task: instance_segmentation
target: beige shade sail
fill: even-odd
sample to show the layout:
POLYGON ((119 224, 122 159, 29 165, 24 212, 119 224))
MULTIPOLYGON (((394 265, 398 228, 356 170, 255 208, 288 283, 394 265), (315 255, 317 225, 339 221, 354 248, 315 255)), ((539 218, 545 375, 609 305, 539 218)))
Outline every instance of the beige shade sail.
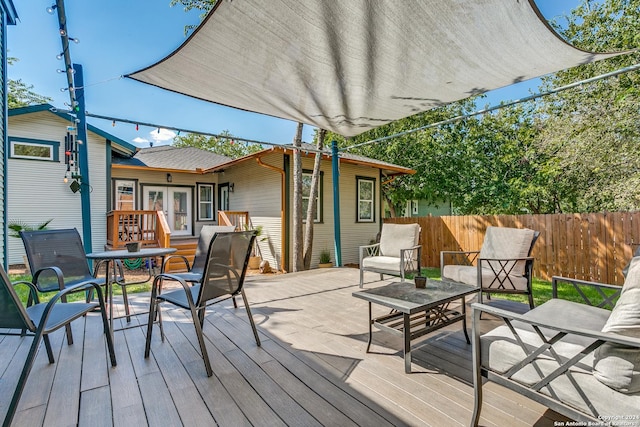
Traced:
POLYGON ((565 42, 549 27, 532 0, 260 0, 220 0, 204 21, 185 43, 170 55, 150 67, 131 73, 127 77, 175 92, 223 105, 305 123, 346 136, 352 136, 404 117, 474 95, 553 72, 609 57, 616 54, 597 54, 576 49, 565 42))

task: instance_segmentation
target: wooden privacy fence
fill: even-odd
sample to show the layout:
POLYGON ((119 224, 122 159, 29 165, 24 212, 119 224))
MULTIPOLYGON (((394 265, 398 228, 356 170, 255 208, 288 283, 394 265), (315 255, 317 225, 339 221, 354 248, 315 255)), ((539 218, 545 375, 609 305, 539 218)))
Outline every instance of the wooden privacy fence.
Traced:
POLYGON ((385 222, 398 223, 417 223, 421 225, 422 266, 439 267, 439 253, 443 250, 480 250, 486 229, 490 225, 505 227, 528 228, 541 232, 531 255, 535 258, 534 267, 534 276, 549 281, 553 275, 614 284, 621 284, 625 281, 621 271, 631 258, 634 251, 640 242, 640 212, 606 212, 586 214, 510 215, 482 216, 453 216, 385 219, 385 222))

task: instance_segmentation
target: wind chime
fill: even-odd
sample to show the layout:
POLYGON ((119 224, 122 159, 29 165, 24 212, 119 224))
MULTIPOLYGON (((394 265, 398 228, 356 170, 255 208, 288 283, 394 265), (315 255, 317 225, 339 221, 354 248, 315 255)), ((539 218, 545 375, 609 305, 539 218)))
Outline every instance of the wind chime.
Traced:
POLYGON ((76 129, 74 126, 68 126, 65 138, 65 161, 66 169, 63 181, 64 183, 68 182, 70 177, 73 180, 70 186, 71 191, 75 193, 81 190, 81 186, 80 182, 81 180, 81 175, 79 174, 78 161, 78 145, 79 141, 77 140, 76 129))

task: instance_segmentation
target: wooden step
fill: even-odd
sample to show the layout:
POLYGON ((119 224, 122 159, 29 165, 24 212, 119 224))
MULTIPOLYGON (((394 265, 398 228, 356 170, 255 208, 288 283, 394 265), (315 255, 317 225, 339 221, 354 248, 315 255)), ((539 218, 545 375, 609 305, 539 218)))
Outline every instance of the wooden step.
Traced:
MULTIPOLYGON (((197 239, 187 239, 183 240, 173 240, 170 247, 178 249, 173 255, 181 255, 186 257, 190 266, 193 262, 197 246, 197 239)), ((184 262, 179 258, 172 258, 165 267, 165 272, 171 273, 172 272, 182 272, 187 270, 184 262)))

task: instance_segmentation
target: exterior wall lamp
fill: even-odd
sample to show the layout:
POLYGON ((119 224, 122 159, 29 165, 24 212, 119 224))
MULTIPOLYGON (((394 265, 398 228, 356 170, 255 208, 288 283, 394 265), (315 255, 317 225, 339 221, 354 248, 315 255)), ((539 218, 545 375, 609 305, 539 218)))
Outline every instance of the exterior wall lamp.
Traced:
POLYGON ((234 192, 234 183, 229 183, 229 191, 230 193, 234 192))
POLYGON ((167 173, 166 178, 167 182, 171 183, 172 181, 172 177, 171 173, 167 173))

